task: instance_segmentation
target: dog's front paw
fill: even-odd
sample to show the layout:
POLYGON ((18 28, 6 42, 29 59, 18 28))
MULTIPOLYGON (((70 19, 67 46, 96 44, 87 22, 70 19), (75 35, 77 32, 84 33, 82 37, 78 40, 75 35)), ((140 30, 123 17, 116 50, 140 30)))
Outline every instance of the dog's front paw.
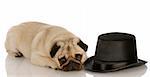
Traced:
POLYGON ((53 68, 50 66, 48 66, 48 68, 53 68))
MULTIPOLYGON (((54 68, 52 69, 59 70, 59 68, 58 68, 54 68)), ((48 66, 48 68, 53 68, 50 66, 48 66)))
POLYGON ((56 70, 61 70, 58 68, 53 68, 56 70))

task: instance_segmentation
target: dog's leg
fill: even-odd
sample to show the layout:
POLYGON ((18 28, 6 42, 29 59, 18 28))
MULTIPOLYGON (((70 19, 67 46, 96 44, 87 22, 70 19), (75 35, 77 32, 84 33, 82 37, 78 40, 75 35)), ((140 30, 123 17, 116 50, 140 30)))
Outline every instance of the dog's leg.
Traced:
POLYGON ((7 36, 5 44, 6 50, 7 51, 9 55, 11 55, 15 57, 22 57, 23 55, 17 48, 16 42, 17 38, 16 39, 15 33, 11 32, 13 33, 9 32, 7 36))
POLYGON ((36 65, 50 67, 54 69, 57 69, 59 67, 57 65, 51 58, 43 56, 37 53, 32 53, 31 56, 31 63, 32 63, 36 65))

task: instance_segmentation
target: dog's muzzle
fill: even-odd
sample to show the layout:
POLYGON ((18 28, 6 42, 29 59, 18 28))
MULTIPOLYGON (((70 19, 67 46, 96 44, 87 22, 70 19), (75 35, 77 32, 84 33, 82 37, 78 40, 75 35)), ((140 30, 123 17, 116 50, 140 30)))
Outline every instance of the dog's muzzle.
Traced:
POLYGON ((64 66, 63 66, 62 70, 64 71, 68 71, 81 70, 82 68, 82 64, 80 63, 78 63, 72 60, 70 60, 69 63, 64 66))

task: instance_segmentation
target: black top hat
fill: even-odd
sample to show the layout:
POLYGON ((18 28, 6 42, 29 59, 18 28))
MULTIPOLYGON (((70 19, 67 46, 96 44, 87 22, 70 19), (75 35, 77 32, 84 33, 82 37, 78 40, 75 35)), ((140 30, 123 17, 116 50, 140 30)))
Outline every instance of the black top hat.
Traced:
POLYGON ((98 40, 96 49, 95 56, 93 56, 87 59, 85 63, 85 69, 88 70, 98 72, 110 72, 119 70, 132 67, 143 65, 144 64, 148 62, 138 59, 137 54, 136 44, 136 40, 134 35, 125 33, 121 33, 113 32, 114 33, 109 33, 103 34, 98 37, 98 40))

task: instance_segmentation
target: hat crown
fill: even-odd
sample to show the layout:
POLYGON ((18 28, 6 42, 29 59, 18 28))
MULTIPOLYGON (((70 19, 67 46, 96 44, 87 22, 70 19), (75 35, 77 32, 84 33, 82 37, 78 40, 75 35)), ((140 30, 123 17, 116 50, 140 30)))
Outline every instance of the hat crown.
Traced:
POLYGON ((96 60, 107 61, 114 61, 112 62, 119 61, 131 61, 135 62, 137 61, 137 57, 136 42, 135 36, 131 34, 123 33, 119 33, 115 32, 113 33, 109 33, 100 35, 98 38, 98 40, 95 54, 95 58, 96 60))

